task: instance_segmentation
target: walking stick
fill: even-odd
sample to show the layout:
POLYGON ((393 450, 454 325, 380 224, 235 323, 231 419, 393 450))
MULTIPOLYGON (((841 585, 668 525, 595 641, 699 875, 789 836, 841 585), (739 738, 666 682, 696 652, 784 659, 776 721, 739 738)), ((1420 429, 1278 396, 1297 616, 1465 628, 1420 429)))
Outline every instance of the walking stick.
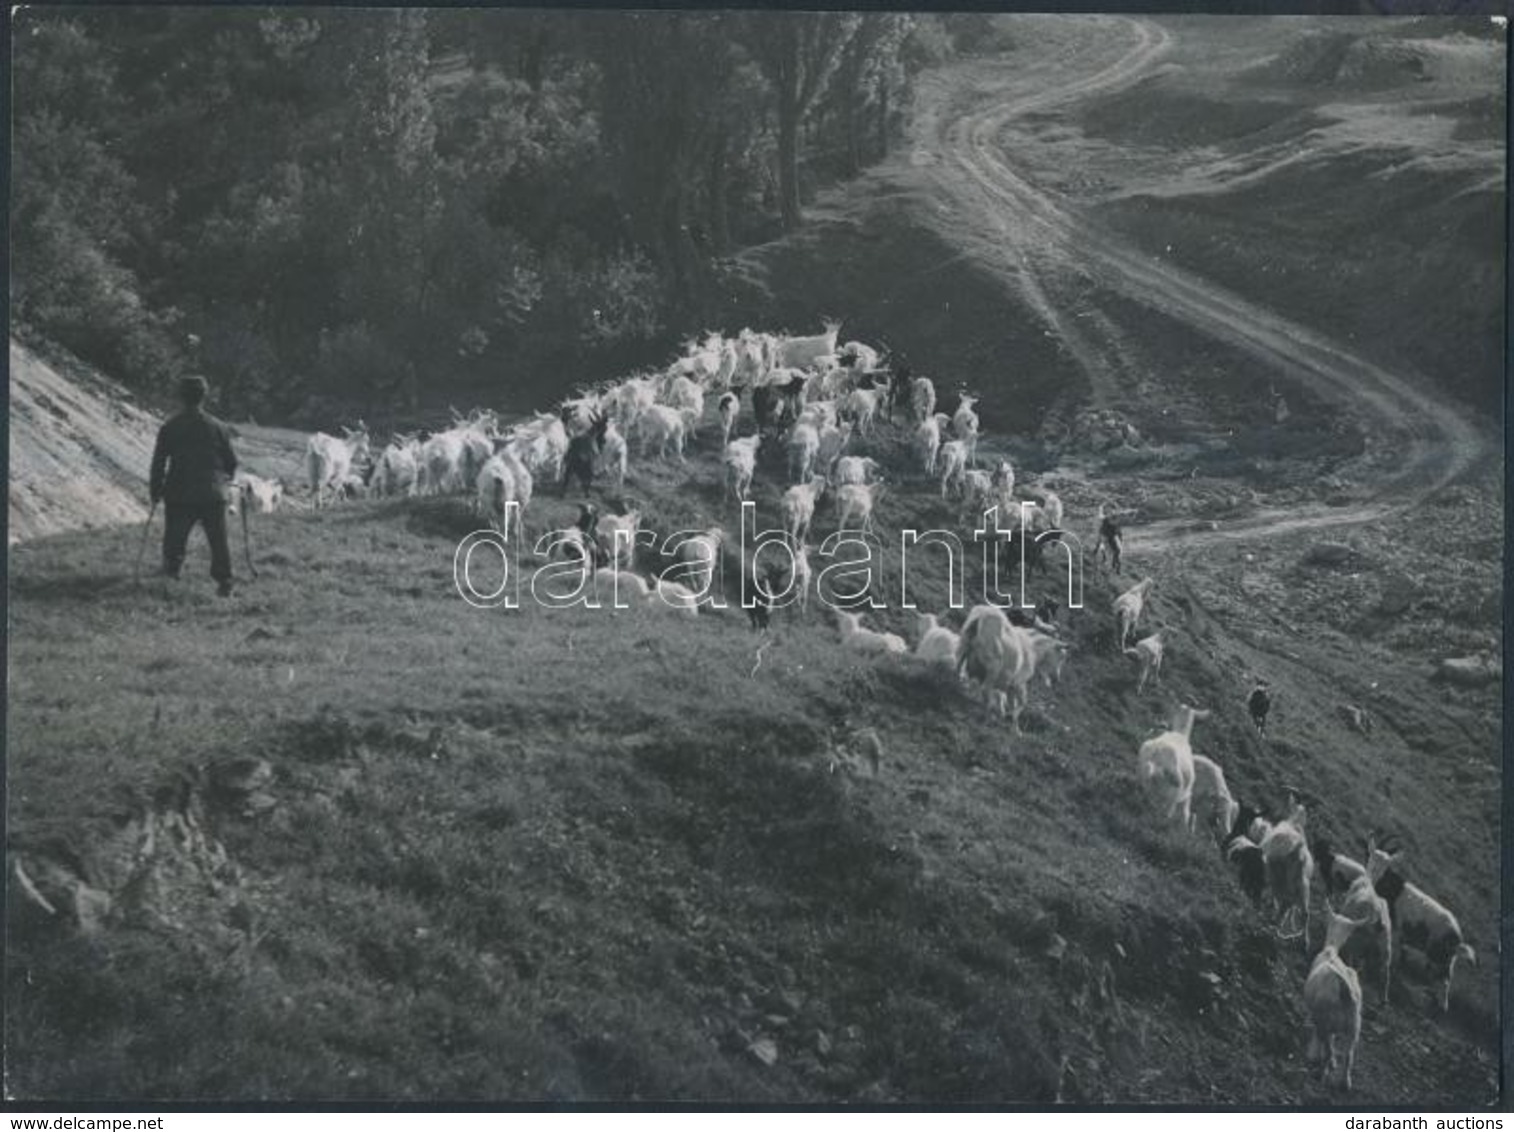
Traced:
POLYGON ((251 493, 244 490, 240 508, 244 535, 244 554, 251 577, 255 579, 258 577, 258 572, 253 562, 250 546, 250 541, 248 511, 251 500, 251 493))
POLYGON ((140 575, 142 560, 146 549, 150 527, 158 505, 157 500, 153 500, 149 513, 144 523, 139 549, 134 568, 134 585, 140 585, 140 575))

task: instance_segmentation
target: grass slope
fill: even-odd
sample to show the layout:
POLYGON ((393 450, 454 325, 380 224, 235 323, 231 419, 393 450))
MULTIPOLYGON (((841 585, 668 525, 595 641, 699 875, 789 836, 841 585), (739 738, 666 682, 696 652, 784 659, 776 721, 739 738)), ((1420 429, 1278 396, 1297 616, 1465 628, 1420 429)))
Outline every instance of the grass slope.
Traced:
MULTIPOLYGON (((687 621, 658 611, 474 610, 452 589, 453 546, 475 524, 460 501, 427 499, 267 517, 256 528, 261 578, 224 603, 198 582, 126 581, 135 532, 59 537, 15 549, 12 562, 11 850, 69 861, 116 897, 103 929, 89 935, 28 914, 8 920, 7 1087, 15 1097, 421 1100, 661 1099, 1271 1103, 1326 1100, 1301 1060, 1303 953, 1282 948, 1235 888, 1208 842, 1156 829, 1136 789, 1133 749, 1175 699, 1216 708, 1196 738, 1247 789, 1277 795, 1291 747, 1256 748, 1218 631, 1171 573, 1158 577, 1164 619, 1180 621, 1195 644, 1175 651, 1164 690, 1139 700, 1101 614, 1073 612, 1065 683, 1035 694, 1026 738, 1014 740, 944 678, 907 662, 859 662, 840 651, 829 618, 784 613, 755 673, 755 640, 738 611, 687 621), (241 758, 270 763, 269 804, 248 811, 214 788, 216 769, 241 758), (887 753, 879 776, 837 747, 857 725, 877 727, 887 753), (143 814, 156 812, 177 857, 142 850, 143 814)), ((1413 981, 1396 1006, 1370 1010, 1358 1087, 1381 1102, 1466 1103, 1492 1095, 1491 1018, 1460 992, 1451 1024, 1425 1024, 1413 981)), ((644 466, 631 493, 664 533, 719 513, 735 529, 708 440, 688 468, 644 466)), ((883 531, 956 525, 931 491, 903 485, 883 504, 883 531)), ((571 502, 541 497, 529 533, 570 520, 571 502)), ((944 581, 922 572, 911 588, 923 609, 943 607, 944 581)), ((758 514, 775 515, 778 473, 768 468, 758 514)), ((1089 577, 1089 606, 1106 609, 1112 581, 1089 577)), ((870 620, 904 630, 896 609, 870 620)), ((886 429, 874 450, 897 457, 886 429)))

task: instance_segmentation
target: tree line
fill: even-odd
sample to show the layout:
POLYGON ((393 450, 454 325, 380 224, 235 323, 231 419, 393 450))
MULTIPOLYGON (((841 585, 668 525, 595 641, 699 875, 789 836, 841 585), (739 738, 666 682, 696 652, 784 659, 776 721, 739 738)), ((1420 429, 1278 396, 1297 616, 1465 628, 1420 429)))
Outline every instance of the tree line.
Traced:
POLYGON ((13 26, 12 320, 151 394, 189 370, 213 376, 223 410, 294 419, 379 404, 414 407, 439 389, 473 388, 506 399, 513 374, 570 367, 581 378, 613 359, 650 358, 705 312, 729 254, 803 225, 806 195, 883 157, 900 135, 913 75, 983 37, 985 17, 880 12, 600 11, 134 7, 18 8, 13 26))

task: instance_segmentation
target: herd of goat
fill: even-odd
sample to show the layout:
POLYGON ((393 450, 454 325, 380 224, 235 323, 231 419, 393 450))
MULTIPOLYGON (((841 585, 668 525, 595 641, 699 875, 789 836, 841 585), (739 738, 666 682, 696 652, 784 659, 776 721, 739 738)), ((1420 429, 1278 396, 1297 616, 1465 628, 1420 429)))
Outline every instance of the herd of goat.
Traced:
MULTIPOLYGON (((808 541, 817 503, 833 494, 840 529, 871 530, 884 468, 878 459, 846 451, 885 421, 903 423, 921 473, 976 514, 995 508, 1028 518, 1027 561, 1038 566, 1040 549, 1063 533, 1062 503, 1051 490, 1017 500, 1013 467, 1002 458, 988 472, 978 467, 979 420, 972 397, 960 394, 952 414, 937 413, 935 386, 861 342, 837 343, 839 326, 828 322, 823 335, 796 337, 750 332, 695 341, 666 370, 583 391, 558 408, 504 428, 491 410, 476 411, 431 436, 398 435, 375 457, 362 426, 337 437, 318 432, 308 443, 307 472, 314 507, 360 493, 380 497, 471 493, 477 511, 502 531, 512 503, 523 515, 538 481, 587 490, 598 476, 623 489, 632 440, 642 458, 685 461, 685 446, 705 422, 708 396, 715 398, 726 492, 745 502, 761 462, 786 471, 790 483, 779 503, 800 616, 812 577, 808 541), (736 436, 748 403, 756 426, 749 436, 736 436)), ((1348 1090, 1361 1023, 1362 992, 1355 965, 1376 971, 1386 1003, 1395 945, 1419 950, 1439 983, 1441 1008, 1449 1009, 1450 984, 1458 958, 1476 959, 1452 913, 1401 875, 1395 855, 1368 838, 1365 864, 1306 834, 1303 804, 1275 823, 1233 798, 1220 766, 1191 749, 1192 726, 1209 713, 1179 705, 1168 730, 1140 744, 1137 773, 1162 819, 1210 832, 1254 905, 1270 904, 1280 935, 1308 942, 1312 884, 1325 890, 1325 936, 1303 986, 1312 1029, 1309 1057, 1323 1056, 1326 1078, 1337 1068, 1337 1041, 1345 1047, 1339 1080, 1348 1090)), ((843 648, 880 655, 908 653, 951 670, 1018 732, 1033 681, 1056 682, 1067 655, 1056 625, 1057 602, 1045 602, 1033 611, 983 604, 970 609, 959 632, 922 612, 914 650, 899 635, 868 629, 856 612, 833 610, 843 648)), ((680 543, 680 580, 632 571, 640 513, 625 507, 611 516, 583 503, 576 526, 557 533, 554 546, 600 583, 695 617, 711 591, 726 535, 718 526, 680 543)), ((1113 603, 1115 647, 1138 663, 1137 692, 1160 678, 1164 647, 1161 631, 1136 637, 1154 583, 1149 577, 1121 593, 1113 603)), ((1092 531, 1095 558, 1120 572, 1122 535, 1117 515, 1100 509, 1092 531)), ((249 476, 243 478, 242 505, 271 510, 280 485, 249 476)), ((776 578, 768 572, 755 587, 752 628, 767 630, 776 578)), ((1260 687, 1248 703, 1257 730, 1264 730, 1269 700, 1260 687)))

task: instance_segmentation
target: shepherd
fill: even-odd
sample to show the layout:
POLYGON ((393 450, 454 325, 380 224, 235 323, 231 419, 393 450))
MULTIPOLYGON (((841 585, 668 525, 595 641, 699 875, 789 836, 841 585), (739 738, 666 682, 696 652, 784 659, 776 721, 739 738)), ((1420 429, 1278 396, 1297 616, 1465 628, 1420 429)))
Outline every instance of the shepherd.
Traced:
POLYGON ((178 383, 177 393, 183 409, 164 423, 158 433, 150 471, 150 496, 154 507, 161 500, 165 506, 165 529, 163 541, 163 572, 169 578, 178 579, 190 534, 196 524, 203 526, 211 553, 211 575, 222 598, 232 595, 234 583, 227 527, 227 510, 230 497, 230 482, 238 467, 227 426, 202 411, 209 387, 203 377, 187 376, 178 383))

